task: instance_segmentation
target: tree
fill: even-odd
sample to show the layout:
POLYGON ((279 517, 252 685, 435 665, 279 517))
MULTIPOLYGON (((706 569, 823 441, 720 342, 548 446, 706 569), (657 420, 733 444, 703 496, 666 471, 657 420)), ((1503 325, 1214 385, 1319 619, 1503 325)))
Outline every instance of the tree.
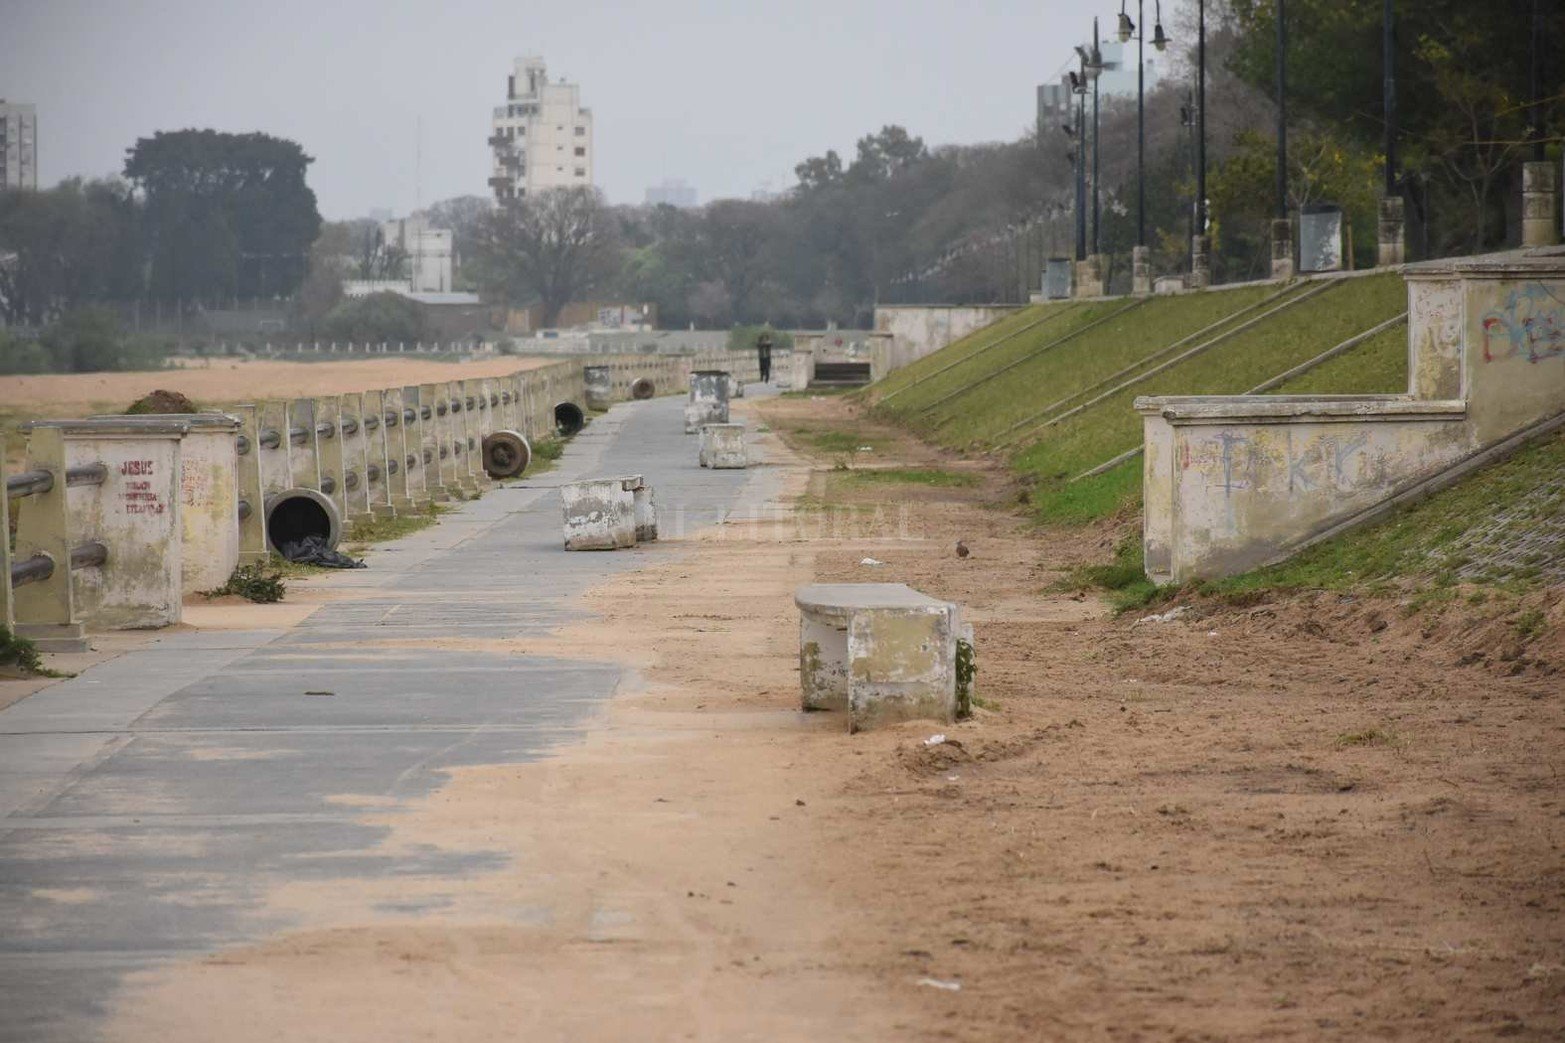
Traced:
POLYGON ((413 300, 395 292, 378 292, 361 297, 341 300, 326 316, 323 325, 323 335, 334 340, 380 343, 415 342, 423 339, 426 334, 426 325, 419 305, 413 300))
POLYGON ((126 155, 125 174, 145 196, 147 245, 151 268, 150 289, 153 296, 167 300, 210 299, 232 296, 284 296, 293 293, 305 276, 310 247, 322 226, 314 194, 304 180, 311 159, 297 143, 260 133, 232 134, 209 130, 185 130, 139 139, 126 155))
POLYGON ((480 230, 494 208, 494 204, 490 197, 467 195, 436 202, 426 209, 425 214, 431 228, 450 230, 453 235, 453 250, 458 264, 472 252, 479 238, 480 230))
POLYGON ((537 300, 542 306, 541 325, 553 326, 565 305, 586 295, 610 277, 616 259, 609 217, 597 189, 583 186, 545 190, 529 197, 508 201, 490 214, 480 227, 474 254, 478 281, 488 295, 509 301, 537 300))
POLYGON ((89 181, 71 178, 46 191, 0 191, 0 315, 11 325, 41 325, 78 306, 95 301, 132 299, 138 295, 140 274, 137 207, 127 185, 115 180, 89 181))

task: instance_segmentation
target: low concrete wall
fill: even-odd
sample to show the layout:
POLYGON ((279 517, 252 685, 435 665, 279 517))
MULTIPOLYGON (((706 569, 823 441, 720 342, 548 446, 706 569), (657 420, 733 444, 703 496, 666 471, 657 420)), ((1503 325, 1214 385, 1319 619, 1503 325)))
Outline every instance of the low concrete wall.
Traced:
POLYGON ((877 380, 885 373, 917 360, 1017 311, 1021 305, 896 305, 875 307, 874 331, 890 334, 895 343, 888 351, 885 371, 874 374, 877 380))
POLYGON ((1164 396, 1137 399, 1144 426, 1145 553, 1147 574, 1158 582, 1222 577, 1285 557, 1312 538, 1542 421, 1565 413, 1565 250, 1557 248, 1428 263, 1404 268, 1409 294, 1409 391, 1401 396, 1164 396))

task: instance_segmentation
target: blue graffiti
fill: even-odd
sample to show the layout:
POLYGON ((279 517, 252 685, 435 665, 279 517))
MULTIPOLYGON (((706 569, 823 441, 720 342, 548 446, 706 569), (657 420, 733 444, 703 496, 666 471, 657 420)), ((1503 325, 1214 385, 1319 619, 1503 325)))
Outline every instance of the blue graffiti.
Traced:
POLYGON ((1523 357, 1533 363, 1565 354, 1565 303, 1549 288, 1539 283, 1530 283, 1509 293, 1503 306, 1489 311, 1481 318, 1484 362, 1523 357))

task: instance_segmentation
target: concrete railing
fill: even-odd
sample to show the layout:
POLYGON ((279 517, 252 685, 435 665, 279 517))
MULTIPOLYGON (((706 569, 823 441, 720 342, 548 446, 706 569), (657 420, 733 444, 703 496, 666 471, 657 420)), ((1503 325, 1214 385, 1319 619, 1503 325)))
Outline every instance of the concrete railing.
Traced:
POLYGON ((1552 248, 1407 266, 1409 382, 1405 395, 1159 396, 1136 399, 1144 424, 1145 562, 1148 576, 1160 582, 1219 577, 1276 561, 1417 488, 1434 488, 1431 479, 1565 412, 1565 249, 1552 248))
POLYGON ((207 415, 110 416, 28 423, 27 465, 6 480, 1 506, 20 500, 14 554, 6 510, 0 510, 0 621, 48 651, 84 650, 86 629, 150 628, 179 622, 184 596, 221 586, 237 565, 264 560, 284 543, 316 535, 332 547, 355 522, 424 509, 430 503, 479 495, 498 480, 524 472, 534 440, 581 429, 589 414, 583 361, 604 365, 610 379, 594 404, 686 392, 692 370, 722 368, 750 381, 759 375, 754 353, 723 352, 565 360, 503 376, 380 388, 345 394, 235 403, 207 415))

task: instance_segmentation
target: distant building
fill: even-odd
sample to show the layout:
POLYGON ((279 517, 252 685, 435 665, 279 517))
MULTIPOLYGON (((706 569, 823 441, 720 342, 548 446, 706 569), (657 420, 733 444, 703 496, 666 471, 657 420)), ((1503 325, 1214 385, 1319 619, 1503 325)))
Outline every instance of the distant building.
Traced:
POLYGON ((1061 124, 1070 122, 1074 105, 1074 96, 1067 83, 1045 84, 1037 86, 1037 123, 1040 140, 1051 131, 1057 132, 1061 124))
POLYGON ((31 104, 8 103, 0 97, 0 189, 37 189, 37 120, 35 106, 31 104))
MULTIPOLYGON (((1115 40, 1101 42, 1100 49, 1105 67, 1098 80, 1099 98, 1111 96, 1135 98, 1137 91, 1137 44, 1134 40, 1123 44, 1115 40)), ((1148 45, 1145 60, 1144 88, 1147 93, 1151 92, 1160 79, 1161 73, 1157 52, 1148 45)))
POLYGON ((453 234, 450 230, 430 228, 426 216, 420 211, 407 218, 386 221, 380 227, 381 249, 387 251, 395 250, 406 258, 406 269, 411 290, 416 293, 444 293, 452 290, 453 266, 453 234))
POLYGON ((697 206, 698 198, 696 189, 681 179, 670 179, 645 190, 645 201, 647 205, 657 205, 664 204, 680 208, 691 208, 697 206))
POLYGON ((593 184, 592 112, 580 107, 579 88, 576 84, 549 83, 544 60, 540 57, 516 58, 508 83, 506 103, 493 109, 492 132, 489 142, 493 155, 489 184, 498 202, 523 197, 541 190, 593 184))

